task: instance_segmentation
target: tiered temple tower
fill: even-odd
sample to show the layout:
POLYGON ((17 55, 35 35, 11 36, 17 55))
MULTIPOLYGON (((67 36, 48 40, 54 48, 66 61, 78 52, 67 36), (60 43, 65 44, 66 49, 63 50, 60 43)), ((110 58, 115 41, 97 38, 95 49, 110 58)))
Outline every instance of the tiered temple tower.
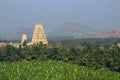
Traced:
POLYGON ((23 46, 24 41, 27 41, 27 37, 25 33, 24 35, 23 33, 21 41, 21 46, 23 46))
POLYGON ((40 23, 37 23, 35 27, 34 32, 32 38, 31 44, 39 44, 41 42, 44 44, 48 44, 48 41, 47 41, 45 33, 43 27, 40 23))

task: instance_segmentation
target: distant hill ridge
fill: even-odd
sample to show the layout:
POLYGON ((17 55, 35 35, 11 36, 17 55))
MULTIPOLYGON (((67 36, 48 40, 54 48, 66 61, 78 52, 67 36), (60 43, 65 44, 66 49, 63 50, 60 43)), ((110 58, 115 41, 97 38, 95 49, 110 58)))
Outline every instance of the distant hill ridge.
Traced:
POLYGON ((98 31, 85 25, 83 25, 76 23, 67 23, 65 24, 64 24, 57 29, 52 32, 51 32, 50 36, 75 36, 79 34, 82 34, 92 32, 96 32, 98 31))
POLYGON ((2 35, 2 39, 7 40, 21 40, 22 34, 27 34, 27 37, 30 38, 31 38, 33 32, 31 28, 21 27, 19 27, 9 33, 4 35, 3 37, 2 35))
MULTIPOLYGON (((85 25, 83 25, 76 23, 66 23, 62 25, 58 28, 54 30, 48 34, 47 33, 47 37, 50 39, 54 39, 52 40, 57 39, 71 39, 78 38, 76 39, 83 38, 107 38, 111 37, 120 38, 120 29, 115 30, 111 30, 107 31, 108 30, 101 32, 103 31, 99 32, 96 30, 92 28, 85 25)), ((18 27, 18 28, 3 36, 1 34, 0 38, 6 40, 21 40, 21 37, 24 32, 27 36, 29 40, 30 39, 31 39, 33 31, 31 28, 22 27, 18 27)))

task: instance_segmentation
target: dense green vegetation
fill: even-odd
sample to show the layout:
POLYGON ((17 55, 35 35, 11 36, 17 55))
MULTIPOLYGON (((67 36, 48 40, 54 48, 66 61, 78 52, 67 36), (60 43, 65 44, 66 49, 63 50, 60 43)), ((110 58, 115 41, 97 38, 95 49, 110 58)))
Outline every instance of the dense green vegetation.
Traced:
POLYGON ((49 60, 45 61, 29 61, 13 62, 0 62, 0 80, 119 80, 120 78, 120 74, 116 72, 111 72, 110 70, 102 68, 98 70, 95 71, 85 67, 71 64, 59 61, 54 61, 49 60))
POLYGON ((25 45, 24 43, 24 48, 16 48, 10 45, 8 45, 5 47, 0 48, 0 61, 19 61, 26 60, 30 61, 35 60, 39 61, 51 59, 51 60, 55 60, 62 61, 68 63, 75 64, 83 66, 86 66, 90 68, 95 70, 103 68, 107 68, 113 71, 115 71, 120 72, 120 49, 117 45, 116 43, 118 43, 120 39, 113 38, 109 38, 107 39, 90 39, 72 40, 54 41, 49 42, 49 45, 46 46, 41 44, 35 45, 30 47, 25 45))

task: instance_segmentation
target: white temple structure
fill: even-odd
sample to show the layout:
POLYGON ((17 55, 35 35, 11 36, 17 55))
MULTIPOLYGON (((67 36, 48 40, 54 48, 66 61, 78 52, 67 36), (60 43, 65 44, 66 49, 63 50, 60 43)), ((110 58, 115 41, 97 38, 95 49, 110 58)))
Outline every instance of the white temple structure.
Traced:
POLYGON ((39 22, 38 24, 36 24, 32 38, 31 44, 39 44, 41 42, 44 44, 48 44, 48 41, 47 41, 45 33, 43 27, 39 22))
POLYGON ((25 40, 26 41, 27 41, 27 37, 25 33, 24 35, 23 33, 21 41, 21 46, 23 46, 25 40))
MULTIPOLYGON (((31 42, 26 44, 28 45, 32 45, 42 43, 47 45, 48 43, 48 41, 47 41, 45 33, 43 27, 40 23, 37 23, 34 30, 31 42)), ((21 45, 23 45, 24 41, 27 40, 27 37, 24 33, 21 40, 21 45)))

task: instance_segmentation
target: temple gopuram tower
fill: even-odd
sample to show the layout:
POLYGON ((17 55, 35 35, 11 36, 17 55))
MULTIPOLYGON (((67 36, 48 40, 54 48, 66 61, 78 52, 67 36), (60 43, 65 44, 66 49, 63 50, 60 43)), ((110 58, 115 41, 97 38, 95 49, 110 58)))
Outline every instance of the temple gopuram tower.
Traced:
POLYGON ((47 41, 45 33, 43 27, 40 23, 37 23, 34 30, 32 38, 31 44, 39 44, 41 42, 44 44, 48 44, 48 41, 47 41))
POLYGON ((27 37, 25 33, 24 35, 23 33, 21 41, 21 46, 23 46, 24 41, 27 41, 27 37))

